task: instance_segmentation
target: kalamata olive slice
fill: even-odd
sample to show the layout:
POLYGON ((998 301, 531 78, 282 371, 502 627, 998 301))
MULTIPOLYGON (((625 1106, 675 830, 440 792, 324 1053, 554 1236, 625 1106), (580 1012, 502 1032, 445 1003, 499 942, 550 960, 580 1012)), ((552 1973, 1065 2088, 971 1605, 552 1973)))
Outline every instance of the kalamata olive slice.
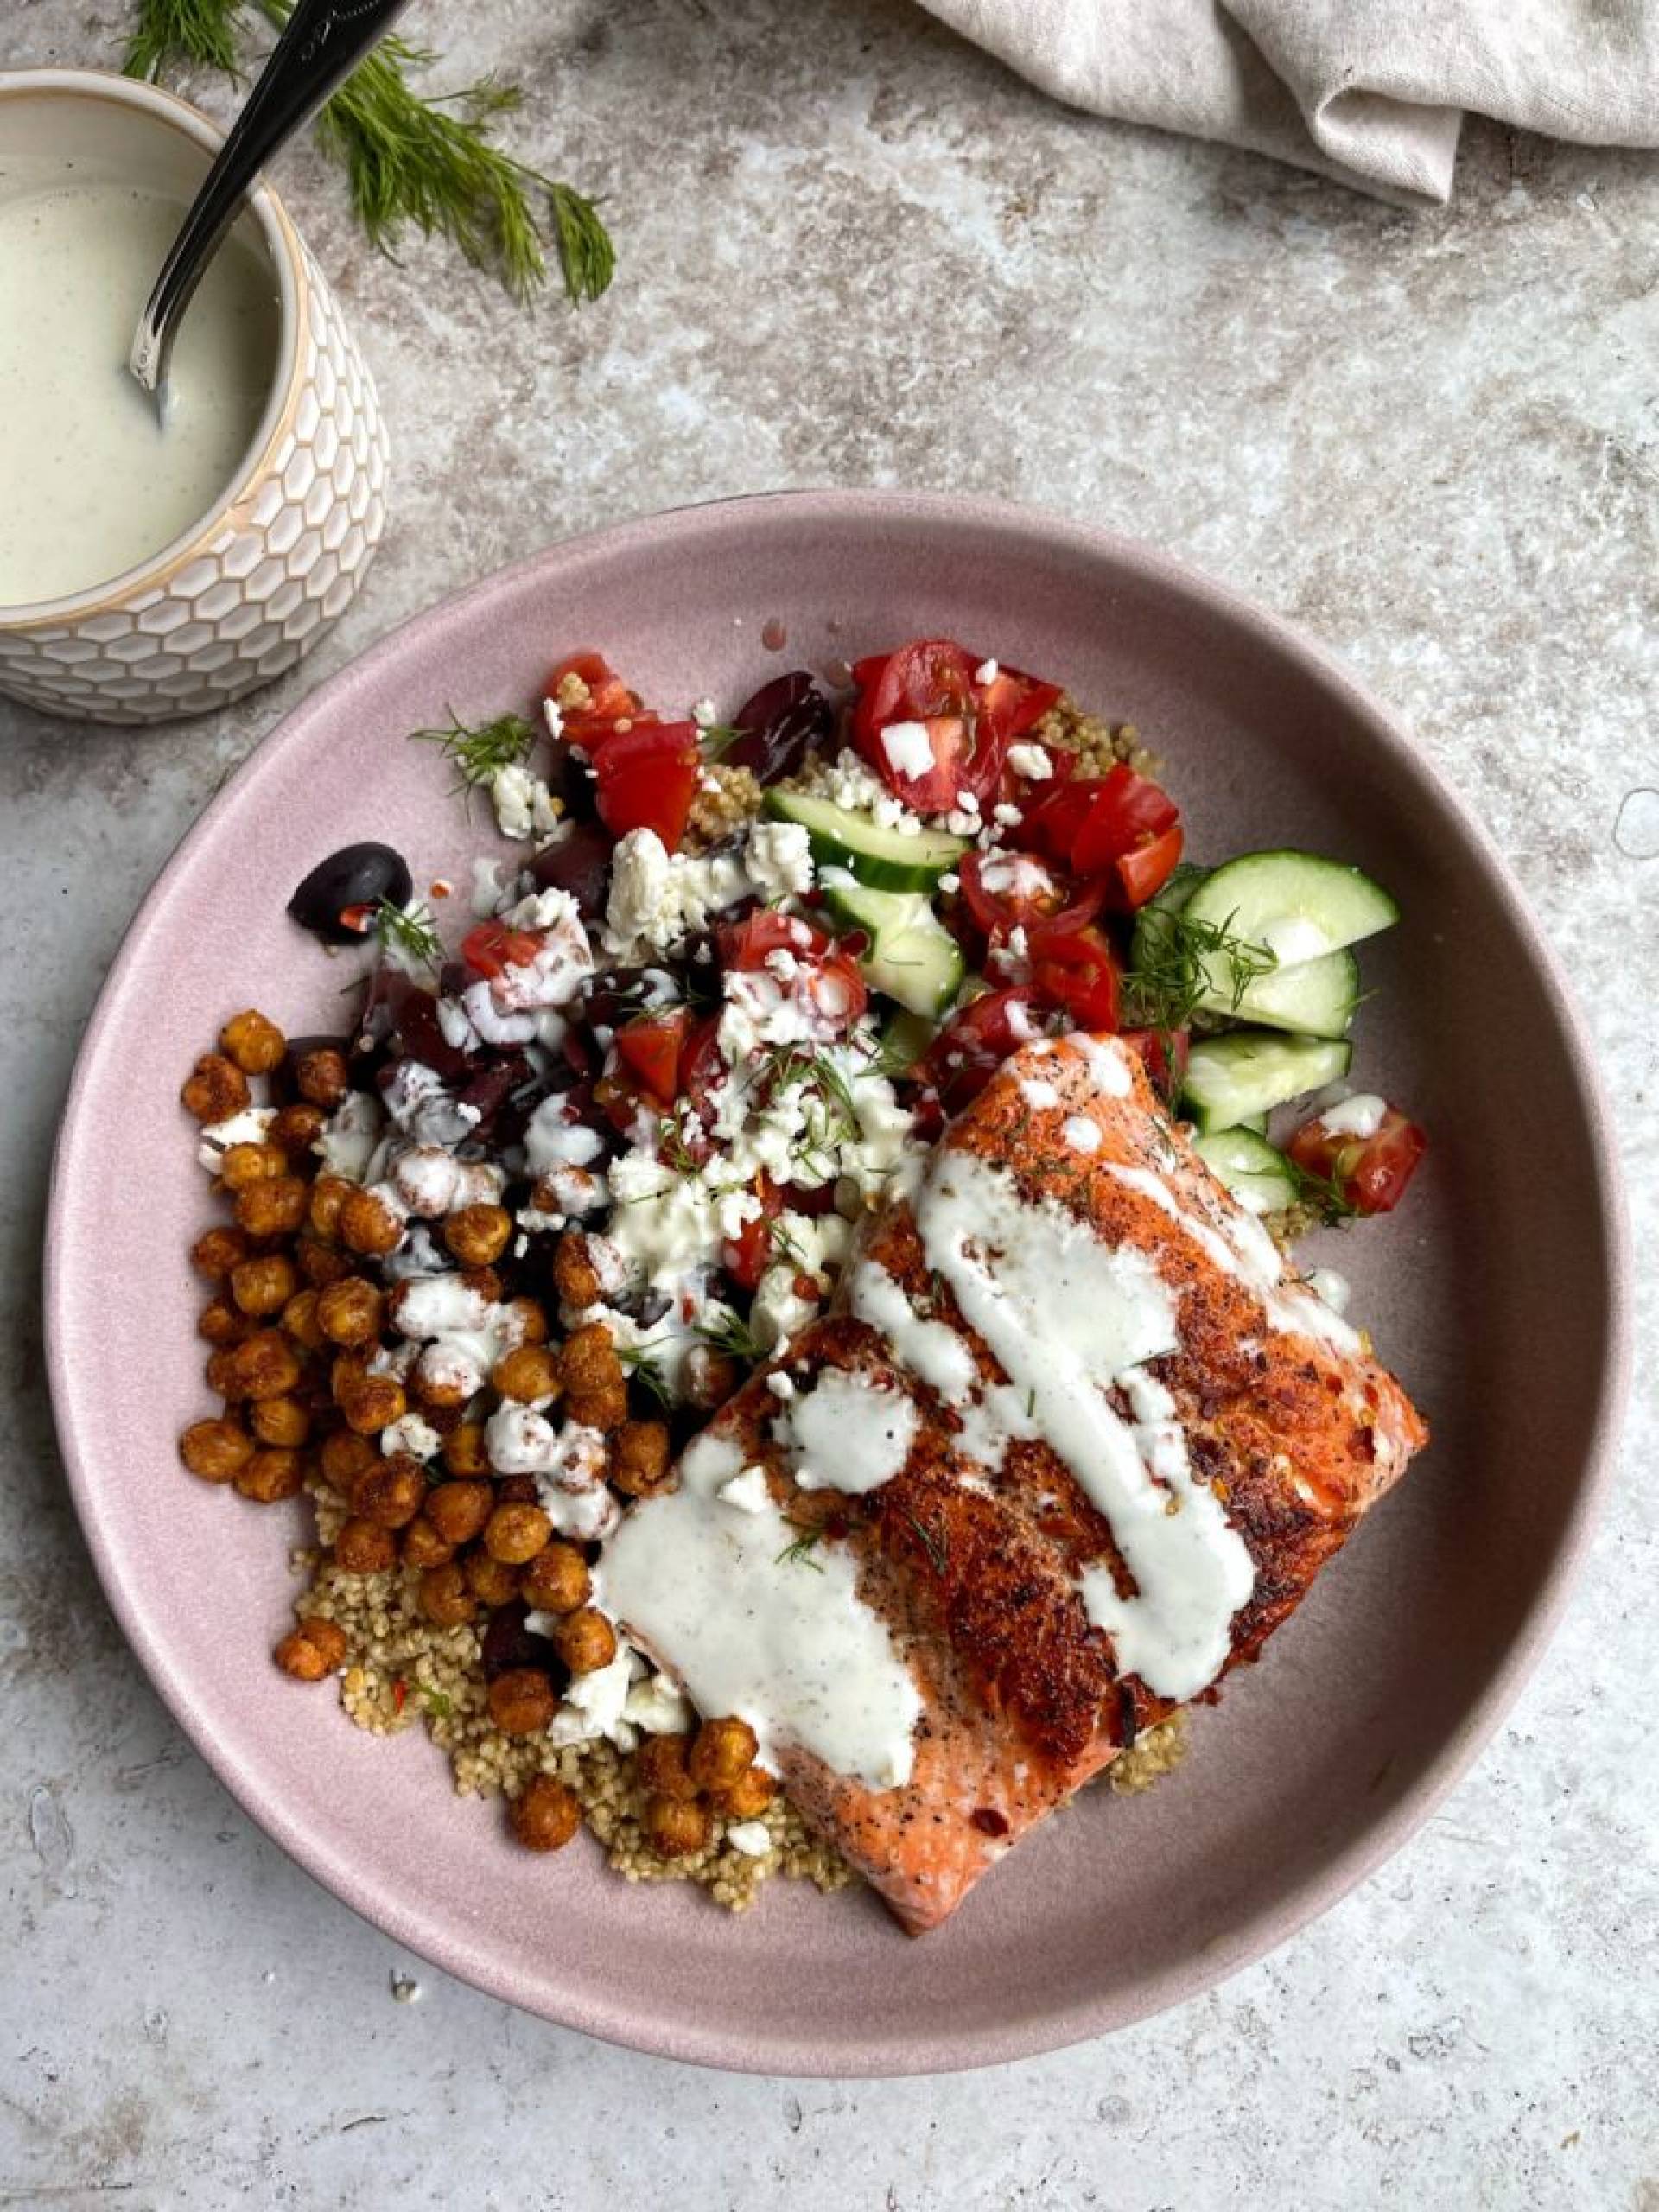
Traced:
POLYGON ((437 1000, 430 992, 418 988, 410 990, 404 997, 396 1014, 397 1034, 404 1056, 429 1066, 444 1080, 452 1082, 462 1077, 467 1067, 467 1055, 448 1041, 437 1020, 437 1000))
POLYGON ((739 709, 734 725, 743 733, 721 756, 726 764, 749 769, 764 785, 793 772, 810 745, 827 740, 834 728, 835 707, 809 672, 798 671, 779 677, 761 688, 739 709))
POLYGON ((525 1624, 527 1610, 522 1600, 515 1599, 493 1611, 483 1634, 480 1657, 486 1681, 493 1681, 501 1674, 523 1668, 550 1669, 556 1656, 550 1641, 529 1630, 525 1624))
POLYGON ((606 909, 613 846, 608 833, 595 822, 578 822, 568 836, 536 855, 530 869, 538 889, 561 889, 573 896, 584 922, 601 919, 606 909))
POLYGON ((394 848, 367 841, 342 848, 318 864, 302 881, 289 901, 287 911, 296 922, 327 942, 342 944, 359 942, 372 929, 373 909, 382 898, 400 907, 409 900, 413 887, 410 867, 394 848))

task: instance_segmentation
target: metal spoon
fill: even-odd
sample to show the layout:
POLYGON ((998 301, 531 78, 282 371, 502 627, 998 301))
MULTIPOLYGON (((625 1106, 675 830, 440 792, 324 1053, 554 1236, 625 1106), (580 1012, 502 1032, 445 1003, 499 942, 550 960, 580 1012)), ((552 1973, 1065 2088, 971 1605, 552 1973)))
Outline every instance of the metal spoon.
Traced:
POLYGON ((192 205, 164 262, 137 329, 127 364, 130 372, 164 412, 167 371, 174 340, 203 271, 238 213, 245 193, 264 167, 391 27, 409 0, 299 0, 192 205))

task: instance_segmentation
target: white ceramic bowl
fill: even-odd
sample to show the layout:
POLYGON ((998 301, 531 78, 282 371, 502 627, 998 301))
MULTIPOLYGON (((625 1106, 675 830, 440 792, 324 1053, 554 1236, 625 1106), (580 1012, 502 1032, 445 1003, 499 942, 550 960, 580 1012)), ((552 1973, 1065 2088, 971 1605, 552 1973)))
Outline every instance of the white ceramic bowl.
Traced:
MULTIPOLYGON (((283 673, 324 633, 353 598, 384 528, 387 448, 373 385, 325 281, 273 191, 261 185, 238 220, 238 234, 270 264, 281 302, 277 345, 267 407, 238 471, 211 512, 149 560, 83 592, 26 606, 0 606, 0 690, 47 711, 100 722, 135 725, 206 712, 283 673)), ((191 199, 223 139, 219 129, 190 105, 149 84, 88 70, 47 69, 0 74, 0 195, 7 153, 73 153, 81 173, 191 199)))

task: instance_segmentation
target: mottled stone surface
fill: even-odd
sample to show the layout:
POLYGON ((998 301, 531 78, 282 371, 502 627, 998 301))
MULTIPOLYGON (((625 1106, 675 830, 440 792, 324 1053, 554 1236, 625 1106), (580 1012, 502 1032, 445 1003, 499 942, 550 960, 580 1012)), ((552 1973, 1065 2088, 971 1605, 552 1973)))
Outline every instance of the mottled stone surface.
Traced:
MULTIPOLYGON (((518 143, 607 196, 623 261, 614 295, 577 319, 552 306, 522 319, 437 248, 412 244, 400 268, 359 250, 331 175, 302 151, 283 181, 378 375, 396 447, 391 524, 367 593, 310 667, 210 725, 100 736, 0 708, 7 1092, 0 1279, 6 1306, 0 1640, 8 1724, 0 1751, 0 2204, 632 2207, 1194 2206, 1659 2208, 1659 1790, 1648 1710, 1659 1661, 1653 1357, 1659 1340, 1659 747, 1654 738, 1659 409, 1659 180, 1649 158, 1563 149, 1474 126, 1449 212, 1410 218, 1246 156, 1098 124, 1055 109, 898 0, 455 1, 411 19, 472 66, 508 65, 535 88, 518 143), (1306 625, 1397 704, 1502 843, 1580 983, 1620 1126, 1643 1257, 1642 1379, 1618 1490, 1565 1630, 1510 1723, 1446 1809, 1382 1873, 1274 1958, 1188 2008, 1096 2045, 973 2079, 836 2087, 721 2079, 607 2050, 516 2015, 415 1963, 321 1893, 251 1827, 171 1727, 110 1624, 62 1497, 41 1382, 35 1281, 47 1154, 80 1027, 128 915, 174 841, 227 771, 309 684, 403 617, 517 553, 607 518, 756 487, 826 483, 952 486, 1044 502, 1169 547, 1306 625)), ((109 55, 123 11, 40 0, 8 17, 9 64, 109 55)))

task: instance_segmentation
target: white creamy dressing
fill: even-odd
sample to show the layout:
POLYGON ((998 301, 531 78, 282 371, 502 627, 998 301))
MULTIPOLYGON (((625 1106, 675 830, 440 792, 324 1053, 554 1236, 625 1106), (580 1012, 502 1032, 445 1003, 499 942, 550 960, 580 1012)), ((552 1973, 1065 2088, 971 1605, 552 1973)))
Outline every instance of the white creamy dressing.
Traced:
POLYGON ((1100 1149, 1103 1141, 1099 1125, 1088 1116, 1074 1115, 1066 1117, 1063 1124, 1062 1134, 1065 1141, 1071 1149, 1091 1154, 1100 1149))
POLYGON ((124 365, 147 292, 184 215, 182 203, 129 186, 77 182, 70 163, 53 157, 13 156, 0 168, 0 605, 29 604, 91 588, 149 558, 208 513, 232 483, 254 436, 271 388, 280 339, 277 289, 270 267, 254 247, 233 233, 210 263, 173 352, 165 426, 124 365))
POLYGON ((1387 1111, 1387 1101, 1378 1095, 1360 1093, 1350 1096, 1335 1106, 1326 1109, 1319 1116, 1320 1122, 1327 1132, 1368 1140, 1377 1134, 1387 1111))
POLYGON ((1135 1369, 1179 1345, 1175 1296, 1147 1255, 1133 1247, 1111 1248, 1056 1205, 1026 1203, 1011 1177, 976 1155, 947 1149, 933 1160, 912 1205, 928 1264, 947 1281, 967 1322, 986 1343, 1029 1410, 1030 1420, 1106 1519, 1136 1586, 1134 1596, 1119 1596, 1109 1566, 1084 1569, 1081 1589, 1090 1618, 1112 1637, 1119 1669, 1137 1674, 1156 1694, 1185 1700, 1213 1680, 1229 1656, 1230 1620, 1255 1586, 1251 1554, 1211 1491, 1194 1478, 1172 1400, 1148 1377, 1134 1385, 1134 1422, 1122 1420, 1108 1396, 1115 1384, 1129 1389, 1135 1369))
POLYGON ((787 1557, 801 1535, 771 1502, 760 1510, 733 1510, 721 1493, 744 1472, 742 1455, 730 1440, 707 1431, 683 1454, 678 1488, 627 1516, 608 1543, 595 1571, 595 1599, 677 1676, 701 1713, 741 1717, 756 1732, 761 1762, 775 1766, 779 1751, 798 1745, 841 1774, 856 1776, 874 1789, 898 1787, 910 1778, 920 1697, 884 1623, 858 1597, 855 1561, 846 1547, 823 1541, 805 1559, 787 1557))
POLYGON ((773 1436, 783 1447, 798 1486, 804 1490, 830 1489, 852 1495, 865 1495, 894 1478, 904 1467, 919 1422, 914 1402, 899 1389, 878 1387, 868 1377, 829 1369, 821 1372, 810 1394, 796 1401, 773 1424, 773 1436))

